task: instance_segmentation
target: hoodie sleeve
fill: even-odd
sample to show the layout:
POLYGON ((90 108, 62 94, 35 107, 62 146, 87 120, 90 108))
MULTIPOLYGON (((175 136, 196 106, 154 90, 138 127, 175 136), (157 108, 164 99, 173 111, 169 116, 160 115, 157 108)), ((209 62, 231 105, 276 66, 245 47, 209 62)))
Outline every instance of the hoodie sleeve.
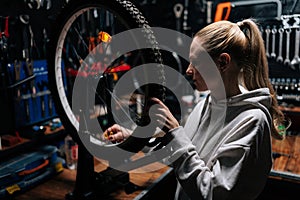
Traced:
POLYGON ((172 145, 172 156, 168 159, 172 164, 177 179, 185 194, 191 199, 216 199, 220 200, 225 199, 241 199, 241 193, 243 199, 254 199, 262 190, 271 167, 271 152, 269 126, 263 112, 258 112, 262 115, 248 116, 238 124, 235 124, 233 129, 226 136, 214 151, 210 160, 206 163, 201 159, 195 147, 185 133, 186 128, 180 127, 172 131, 174 138, 172 145))

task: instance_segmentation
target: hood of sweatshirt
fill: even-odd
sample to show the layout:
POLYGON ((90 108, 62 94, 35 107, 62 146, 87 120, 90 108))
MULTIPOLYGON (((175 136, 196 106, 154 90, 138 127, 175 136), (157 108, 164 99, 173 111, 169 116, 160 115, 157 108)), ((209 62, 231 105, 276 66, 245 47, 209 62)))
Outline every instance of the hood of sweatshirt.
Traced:
POLYGON ((243 93, 227 99, 227 113, 233 112, 238 109, 240 112, 241 108, 243 110, 254 108, 258 108, 262 110, 266 115, 270 122, 271 118, 269 111, 270 108, 272 103, 272 99, 268 88, 261 88, 256 90, 248 91, 243 91, 243 93))
POLYGON ((233 134, 234 136, 235 129, 239 129, 244 123, 249 123, 249 120, 254 120, 262 117, 266 119, 270 125, 271 121, 271 117, 268 110, 271 105, 271 97, 268 87, 250 91, 244 91, 240 94, 224 100, 215 101, 213 97, 209 96, 204 100, 199 102, 189 117, 189 119, 185 125, 185 130, 187 134, 201 152, 204 157, 208 156, 213 146, 215 146, 222 138, 230 136, 234 140, 233 134))

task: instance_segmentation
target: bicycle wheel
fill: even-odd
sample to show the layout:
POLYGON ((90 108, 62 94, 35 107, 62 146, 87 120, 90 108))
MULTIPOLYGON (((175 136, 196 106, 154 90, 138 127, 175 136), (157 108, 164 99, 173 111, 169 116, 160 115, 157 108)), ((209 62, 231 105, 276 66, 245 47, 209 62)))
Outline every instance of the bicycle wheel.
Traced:
MULTIPOLYGON (((128 71, 135 67, 148 62, 162 63, 155 38, 147 22, 143 16, 133 4, 127 1, 114 0, 110 1, 102 0, 75 0, 69 2, 63 9, 61 15, 57 18, 54 32, 49 41, 48 67, 50 87, 57 111, 66 129, 78 143, 83 139, 78 137, 80 126, 84 126, 80 109, 74 109, 74 99, 83 112, 83 116, 87 119, 96 118, 102 129, 104 129, 117 122, 111 110, 123 112, 122 109, 111 107, 129 107, 130 111, 130 116, 126 119, 120 119, 124 123, 133 121, 136 123, 140 122, 143 116, 145 104, 147 105, 147 96, 159 96, 163 98, 163 89, 160 87, 151 88, 151 95, 149 87, 142 87, 138 84, 139 80, 143 80, 147 78, 147 72, 138 74, 132 73, 131 80, 128 84, 133 86, 135 90, 134 94, 118 94, 117 98, 113 92, 116 82, 128 71), (134 50, 127 52, 114 52, 110 40, 123 32, 136 28, 141 28, 143 33, 144 38, 149 44, 150 48, 134 50), (74 87, 77 87, 76 80, 84 82, 74 93, 74 87), (88 98, 92 98, 92 104, 90 104, 88 98), (111 99, 117 103, 111 104, 111 99), (122 105, 125 101, 127 105, 122 105)), ((88 128, 94 138, 101 140, 98 130, 89 124, 86 128, 88 128)), ((163 81, 163 70, 160 68, 158 78, 163 81)), ((132 41, 137 43, 135 36, 132 36, 132 41)))

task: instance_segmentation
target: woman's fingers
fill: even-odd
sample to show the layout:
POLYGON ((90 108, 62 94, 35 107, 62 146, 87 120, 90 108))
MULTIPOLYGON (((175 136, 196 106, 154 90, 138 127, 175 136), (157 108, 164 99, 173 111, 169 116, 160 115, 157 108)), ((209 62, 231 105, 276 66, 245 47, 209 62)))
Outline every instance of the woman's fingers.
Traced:
POLYGON ((154 97, 150 99, 152 100, 152 101, 160 105, 161 107, 169 110, 167 106, 160 100, 157 98, 154 97))
POLYGON ((123 133, 121 132, 117 132, 119 133, 116 133, 112 135, 110 135, 108 139, 112 142, 120 142, 124 140, 125 139, 123 133))
POLYGON ((132 133, 132 131, 121 126, 117 124, 115 124, 105 130, 102 136, 103 140, 108 140, 112 142, 120 142, 129 137, 132 133))
POLYGON ((157 102, 158 106, 155 111, 155 115, 157 119, 157 122, 161 125, 165 127, 169 130, 175 128, 179 126, 179 124, 177 120, 170 111, 168 107, 162 102, 159 99, 153 98, 154 102, 157 102))
POLYGON ((117 142, 122 141, 125 139, 124 135, 122 131, 114 132, 107 131, 108 129, 103 133, 103 138, 104 140, 108 140, 112 142, 116 142, 117 140, 117 142))

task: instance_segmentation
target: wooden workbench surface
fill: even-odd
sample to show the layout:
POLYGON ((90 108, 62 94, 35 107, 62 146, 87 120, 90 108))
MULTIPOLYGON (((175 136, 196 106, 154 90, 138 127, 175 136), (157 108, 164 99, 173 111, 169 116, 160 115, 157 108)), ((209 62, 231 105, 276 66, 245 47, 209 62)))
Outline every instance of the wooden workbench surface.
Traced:
MULTIPOLYGON (((66 194, 73 191, 75 185, 76 175, 76 170, 64 169, 62 172, 51 179, 24 193, 17 196, 14 200, 40 200, 44 199, 51 200, 61 200, 65 199, 66 194)), ((158 179, 170 170, 170 168, 159 163, 155 163, 145 167, 131 171, 129 173, 130 182, 140 187, 138 190, 130 194, 126 194, 123 187, 117 190, 107 197, 103 199, 114 199, 131 200, 133 199, 142 193, 144 189, 151 187, 151 185, 155 184, 158 179), (148 172, 154 167, 158 169, 152 172, 148 172)), ((95 171, 100 172, 106 169, 106 163, 99 162, 98 160, 95 160, 95 171)))
MULTIPOLYGON (((300 183, 300 180, 296 180, 300 177, 300 135, 289 135, 282 141, 273 139, 272 144, 273 152, 278 154, 274 161, 272 170, 276 172, 270 178, 283 179, 289 181, 295 181, 300 183)), ((74 190, 76 175, 76 170, 63 169, 65 170, 51 179, 28 191, 23 194, 19 195, 14 199, 18 200, 39 200, 43 199, 52 200, 63 200, 66 194, 74 190)), ((159 163, 155 163, 142 168, 129 172, 130 182, 141 187, 140 189, 130 194, 126 194, 123 188, 121 188, 115 191, 108 197, 103 199, 117 199, 128 200, 134 199, 146 191, 142 189, 143 188, 148 188, 152 186, 165 174, 170 170, 170 168, 159 163), (152 172, 148 171, 154 167, 159 169, 152 172)), ((95 160, 95 171, 100 172, 107 168, 107 164, 103 161, 95 160)), ((163 185, 163 190, 167 192, 172 191, 174 186, 173 181, 172 183, 163 185)), ((172 194, 168 194, 171 200, 172 194)), ((267 196, 271 195, 271 193, 267 196)))

